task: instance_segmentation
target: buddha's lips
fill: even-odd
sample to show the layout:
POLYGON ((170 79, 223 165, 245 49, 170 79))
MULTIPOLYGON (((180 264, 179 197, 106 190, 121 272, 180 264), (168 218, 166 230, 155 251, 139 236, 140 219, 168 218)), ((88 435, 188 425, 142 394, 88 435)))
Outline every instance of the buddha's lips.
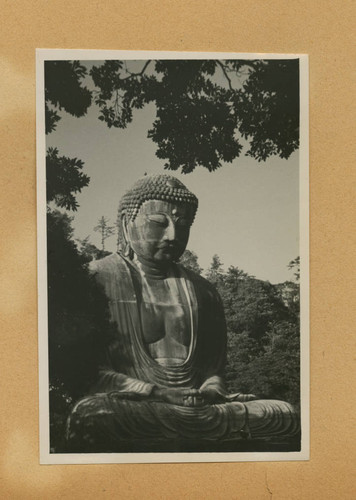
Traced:
POLYGON ((180 247, 175 243, 166 243, 158 246, 159 249, 161 249, 176 250, 180 247))

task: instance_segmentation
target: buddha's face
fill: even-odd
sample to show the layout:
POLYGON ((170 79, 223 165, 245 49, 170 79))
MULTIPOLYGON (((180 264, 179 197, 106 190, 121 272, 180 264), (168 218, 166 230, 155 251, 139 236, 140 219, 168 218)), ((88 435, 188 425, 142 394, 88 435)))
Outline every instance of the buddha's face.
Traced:
POLYGON ((151 200, 143 203, 134 221, 129 221, 126 228, 126 236, 133 250, 139 257, 159 263, 162 262, 169 262, 178 260, 185 250, 188 241, 190 229, 193 217, 193 211, 191 206, 187 204, 162 201, 151 200))

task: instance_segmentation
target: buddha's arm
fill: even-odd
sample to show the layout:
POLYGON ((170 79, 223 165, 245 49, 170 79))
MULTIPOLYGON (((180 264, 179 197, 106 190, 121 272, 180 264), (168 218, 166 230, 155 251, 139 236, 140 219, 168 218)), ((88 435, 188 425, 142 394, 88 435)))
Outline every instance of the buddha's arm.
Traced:
POLYGON ((96 384, 91 389, 91 394, 100 393, 106 393, 114 391, 144 398, 149 398, 155 401, 162 401, 167 403, 187 406, 194 405, 187 398, 195 397, 199 400, 200 392, 196 389, 169 388, 159 387, 151 383, 146 382, 130 376, 120 371, 120 344, 114 341, 107 348, 103 354, 96 384))
POLYGON ((208 368, 206 372, 206 377, 199 389, 201 394, 210 402, 221 402, 225 400, 227 395, 223 375, 226 362, 226 350, 227 338, 225 316, 222 302, 218 292, 210 286, 207 305, 205 307, 209 313, 208 330, 208 334, 210 339, 209 343, 209 347, 206 351, 210 359, 206 360, 208 368))
POLYGON ((91 394, 102 393, 106 393, 114 391, 127 395, 136 396, 140 398, 148 398, 154 401, 159 401, 184 406, 197 406, 202 404, 203 400, 198 389, 159 387, 153 384, 131 377, 120 371, 120 359, 119 344, 113 341, 108 347, 103 355, 97 381, 90 391, 91 394))
POLYGON ((98 375, 95 385, 91 389, 90 393, 105 393, 114 391, 137 394, 144 397, 150 395, 154 386, 153 384, 137 379, 126 374, 122 368, 122 361, 119 342, 115 341, 111 341, 101 353, 99 364, 98 375))
POLYGON ((97 382, 92 389, 91 393, 99 393, 115 391, 135 394, 143 396, 150 396, 155 385, 127 376, 126 374, 120 373, 108 368, 103 367, 99 371, 99 376, 97 382))
MULTIPOLYGON (((122 372, 121 366, 122 366, 121 360, 120 343, 116 340, 112 340, 101 353, 98 373, 98 377, 90 392, 91 394, 100 393, 105 393, 113 391, 136 394, 142 396, 150 396, 154 385, 129 376, 122 372)), ((117 262, 112 256, 108 259, 104 259, 97 261, 92 261, 89 265, 89 270, 95 277, 98 284, 108 299, 113 301, 117 300, 115 285, 119 280, 117 262)), ((115 314, 113 316, 115 320, 115 314)))
POLYGON ((140 397, 148 397, 155 401, 163 401, 167 403, 185 406, 201 406, 203 402, 200 393, 197 389, 168 388, 158 387, 153 384, 147 383, 107 368, 102 368, 99 372, 99 379, 92 389, 91 393, 103 393, 115 391, 127 394, 136 395, 140 397))

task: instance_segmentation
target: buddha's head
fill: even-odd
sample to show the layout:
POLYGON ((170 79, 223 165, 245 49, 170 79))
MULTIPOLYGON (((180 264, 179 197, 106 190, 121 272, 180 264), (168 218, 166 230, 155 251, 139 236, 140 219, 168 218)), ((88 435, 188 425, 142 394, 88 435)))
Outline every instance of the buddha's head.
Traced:
POLYGON ((158 263, 165 263, 177 261, 183 253, 188 241, 190 229, 196 213, 198 202, 196 196, 192 193, 176 178, 165 174, 146 176, 137 181, 131 189, 124 194, 119 207, 119 216, 121 228, 120 240, 119 242, 121 249, 127 256, 134 253, 140 258, 158 263))

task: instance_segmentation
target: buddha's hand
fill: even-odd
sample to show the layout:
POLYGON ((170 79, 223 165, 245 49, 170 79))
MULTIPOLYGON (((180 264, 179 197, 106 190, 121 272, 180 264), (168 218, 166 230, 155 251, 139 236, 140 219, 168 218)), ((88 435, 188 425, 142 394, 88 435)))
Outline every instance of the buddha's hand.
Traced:
POLYGON ((228 398, 226 392, 222 390, 218 387, 204 387, 199 390, 199 391, 202 397, 207 404, 217 404, 226 402, 228 398))
POLYGON ((230 402, 246 402, 259 399, 256 395, 252 394, 247 394, 239 393, 229 394, 221 384, 207 383, 202 386, 199 391, 205 401, 209 404, 216 404, 230 402))
POLYGON ((229 401, 229 395, 225 388, 223 380, 219 375, 214 375, 206 380, 201 386, 199 390, 201 395, 206 402, 206 404, 215 404, 224 403, 229 401))
POLYGON ((203 406, 206 402, 198 389, 174 388, 166 388, 154 387, 152 391, 151 395, 153 399, 180 406, 193 407, 198 407, 203 406))

